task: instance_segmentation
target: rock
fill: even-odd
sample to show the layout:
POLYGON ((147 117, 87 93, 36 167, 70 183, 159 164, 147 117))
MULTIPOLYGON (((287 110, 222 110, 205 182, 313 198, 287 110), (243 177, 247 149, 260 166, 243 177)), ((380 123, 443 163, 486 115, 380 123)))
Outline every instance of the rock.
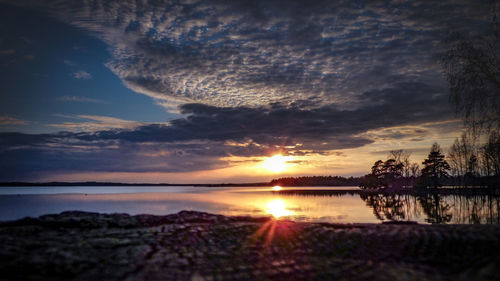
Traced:
POLYGON ((191 211, 184 211, 179 213, 166 216, 88 213, 84 212, 66 212, 56 215, 47 215, 39 218, 0 223, 0 240, 4 244, 0 249, 0 271, 2 280, 140 280, 144 279, 187 280, 231 280, 238 279, 307 280, 341 278, 347 280, 396 280, 416 279, 437 280, 446 279, 493 280, 500 264, 500 225, 419 225, 395 222, 384 224, 335 224, 295 223, 277 220, 273 221, 275 231, 256 234, 270 218, 231 217, 191 211))

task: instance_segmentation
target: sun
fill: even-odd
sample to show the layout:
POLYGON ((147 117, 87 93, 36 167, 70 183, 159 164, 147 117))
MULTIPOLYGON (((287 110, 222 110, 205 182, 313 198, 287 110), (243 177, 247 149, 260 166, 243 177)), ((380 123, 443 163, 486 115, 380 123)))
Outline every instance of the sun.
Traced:
POLYGON ((287 157, 280 155, 282 154, 278 154, 264 160, 262 164, 263 167, 269 171, 274 173, 278 173, 282 172, 287 169, 287 157))

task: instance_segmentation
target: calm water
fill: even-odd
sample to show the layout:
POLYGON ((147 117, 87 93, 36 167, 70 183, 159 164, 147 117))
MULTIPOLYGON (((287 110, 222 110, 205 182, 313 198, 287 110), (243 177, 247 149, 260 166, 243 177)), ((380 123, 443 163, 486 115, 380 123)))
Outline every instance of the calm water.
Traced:
MULTIPOLYGON (((288 195, 273 193, 270 188, 241 187, 237 188, 179 187, 143 186, 126 187, 86 187, 0 187, 0 220, 12 220, 29 216, 34 217, 46 214, 72 210, 112 213, 147 214, 165 215, 183 210, 194 210, 227 215, 243 215, 284 217, 298 221, 310 221, 356 223, 378 222, 388 220, 411 220, 423 223, 500 223, 500 198, 493 196, 414 196, 406 195, 384 196, 347 195, 335 196, 320 196, 288 195)), ((357 189, 352 187, 336 187, 331 189, 357 189)))

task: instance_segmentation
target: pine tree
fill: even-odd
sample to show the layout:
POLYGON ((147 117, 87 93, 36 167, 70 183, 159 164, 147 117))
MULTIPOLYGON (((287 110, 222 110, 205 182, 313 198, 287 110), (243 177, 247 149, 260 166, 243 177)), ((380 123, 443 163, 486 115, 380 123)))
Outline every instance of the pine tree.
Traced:
POLYGON ((439 187, 441 185, 440 181, 448 176, 448 171, 450 167, 446 160, 444 160, 445 157, 441 151, 440 146, 436 143, 434 143, 429 154, 427 159, 425 159, 422 163, 424 166, 421 172, 422 173, 422 177, 426 182, 427 186, 439 187))

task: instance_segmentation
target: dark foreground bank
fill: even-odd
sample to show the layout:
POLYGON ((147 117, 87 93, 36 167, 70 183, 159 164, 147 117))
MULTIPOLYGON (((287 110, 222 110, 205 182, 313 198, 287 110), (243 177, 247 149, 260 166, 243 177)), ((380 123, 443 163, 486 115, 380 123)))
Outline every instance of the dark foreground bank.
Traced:
POLYGON ((500 280, 500 225, 449 225, 365 224, 355 225, 304 223, 272 220, 268 218, 228 217, 204 213, 183 211, 177 214, 165 216, 109 214, 73 212, 44 216, 37 219, 26 219, 0 224, 0 280, 325 280, 500 280))

